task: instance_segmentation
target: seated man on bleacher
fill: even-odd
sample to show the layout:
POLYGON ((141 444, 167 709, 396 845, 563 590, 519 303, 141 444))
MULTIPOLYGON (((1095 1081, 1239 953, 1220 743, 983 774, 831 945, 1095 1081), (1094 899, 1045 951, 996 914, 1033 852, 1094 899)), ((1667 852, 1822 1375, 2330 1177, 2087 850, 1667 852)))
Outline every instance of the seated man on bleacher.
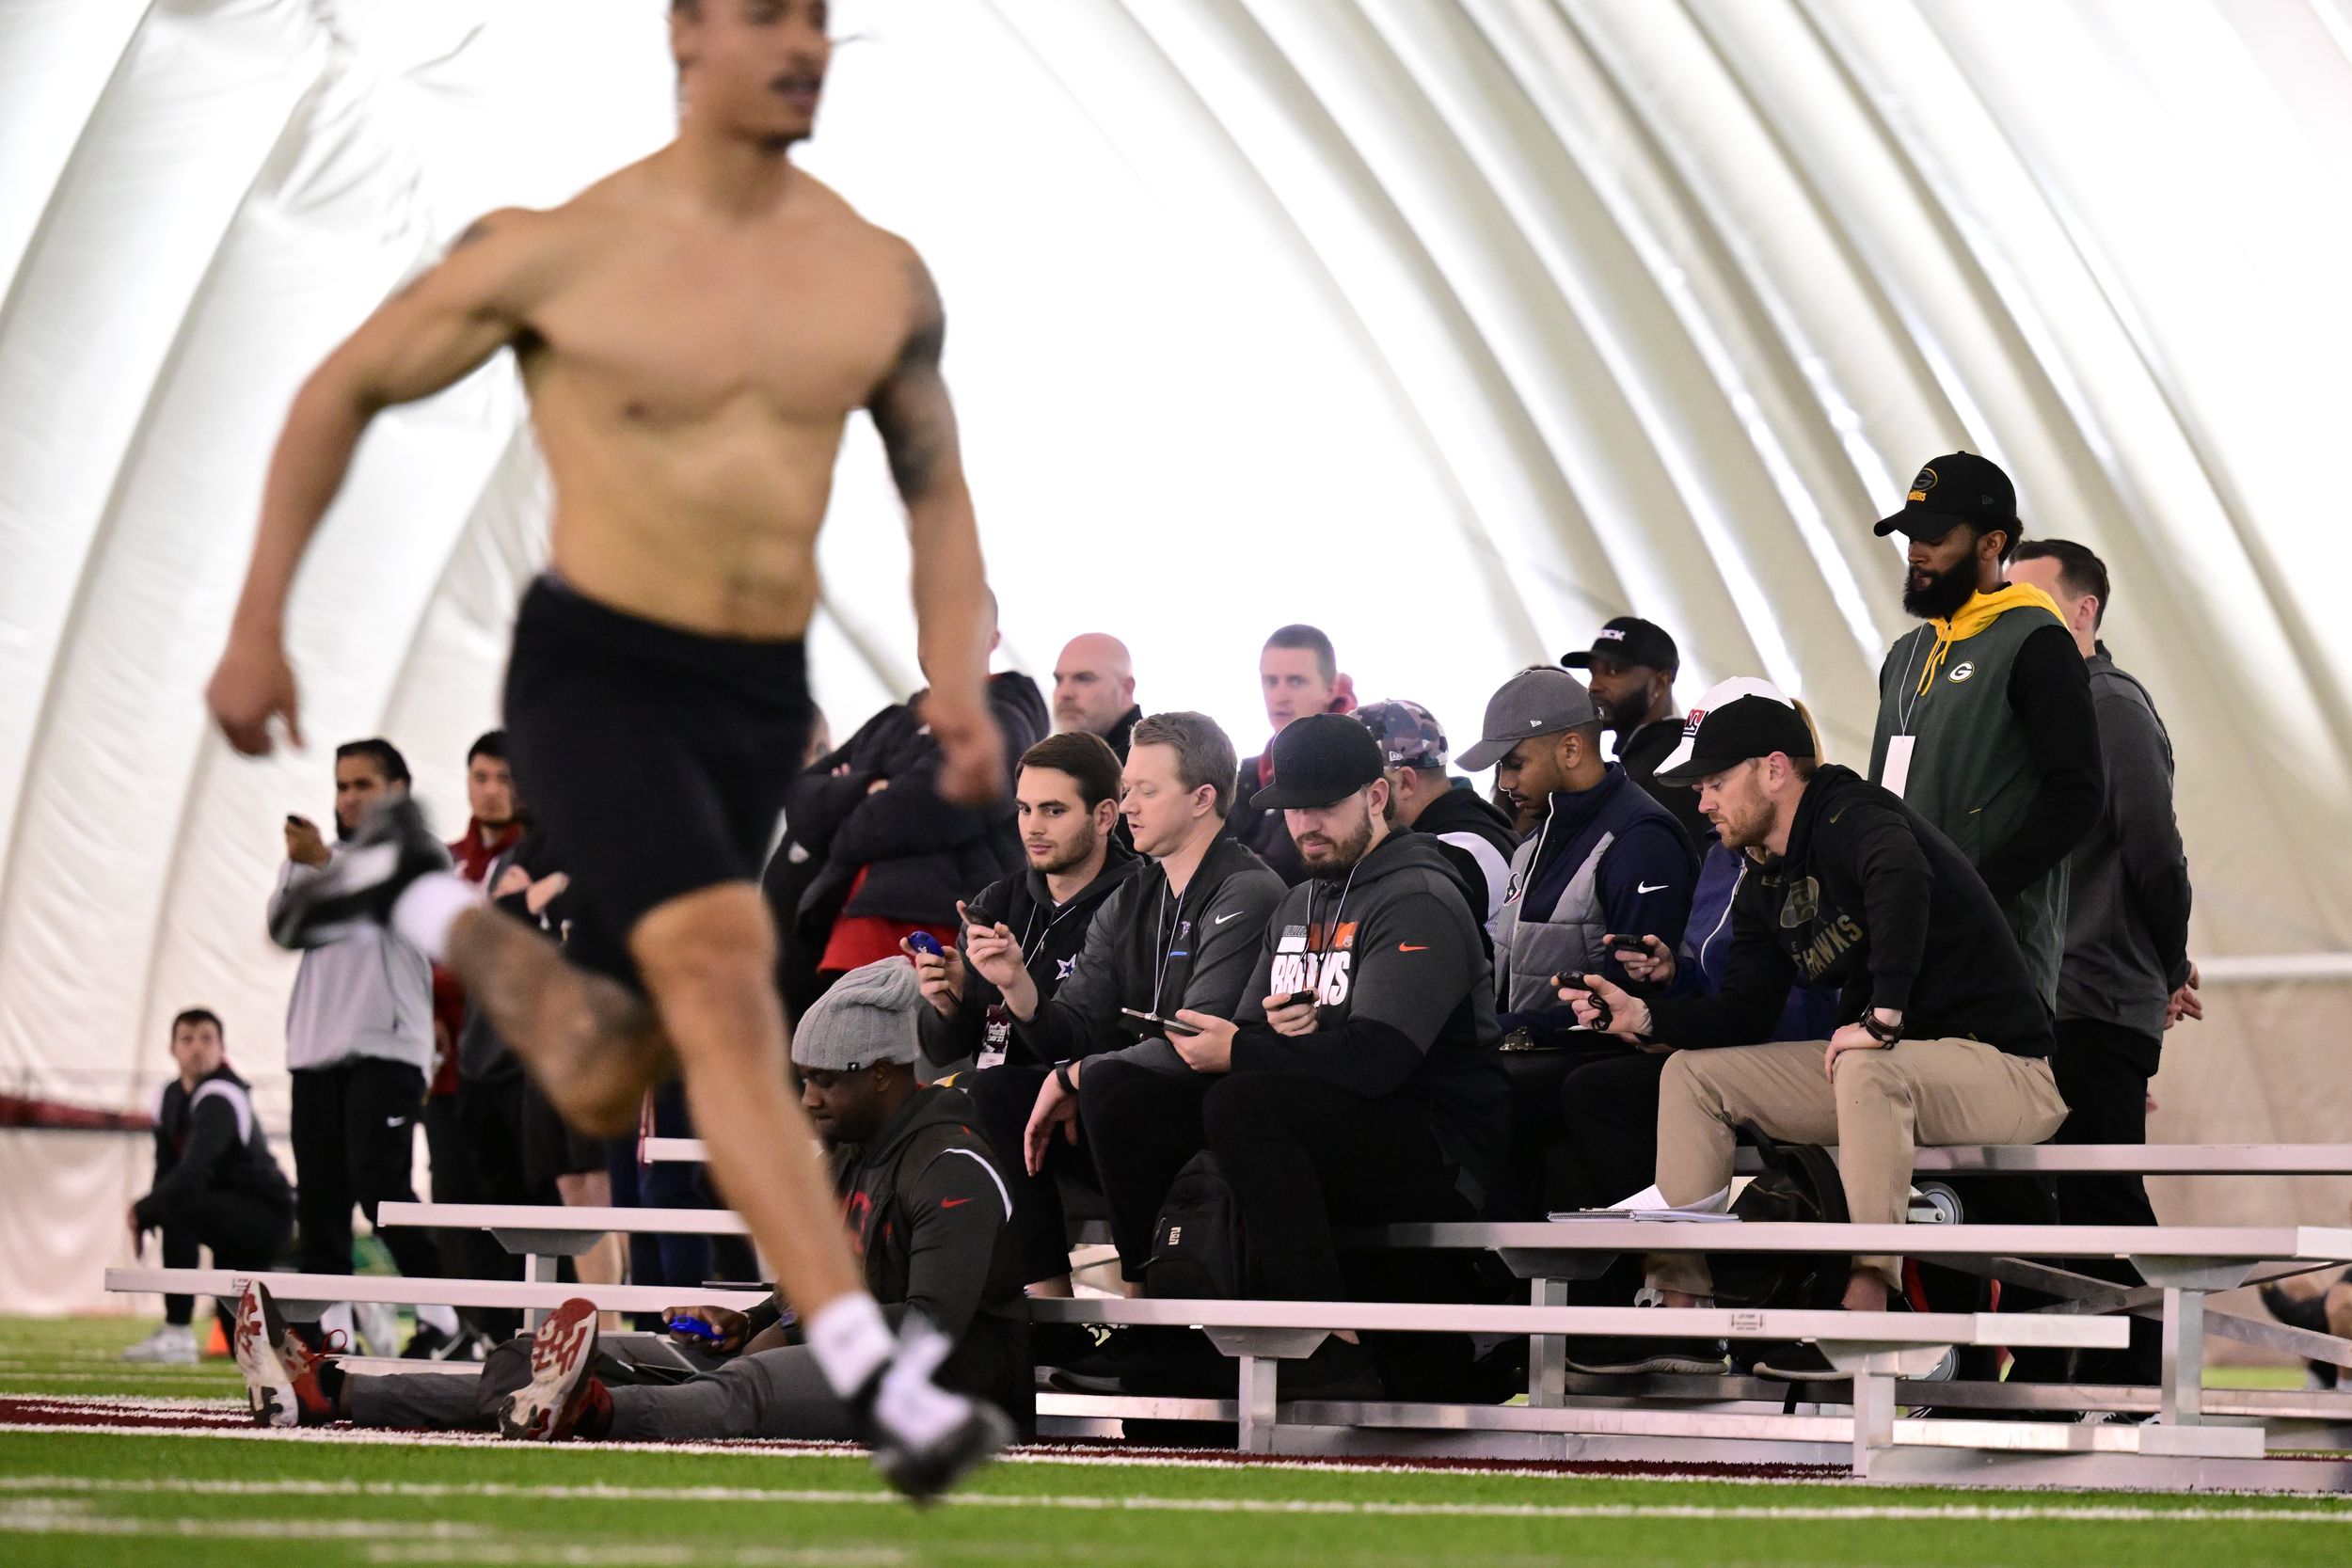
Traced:
MULTIPOLYGON (((1693 785, 1726 847, 1760 846, 1770 857, 1734 897, 1732 950, 1716 997, 1644 1002, 1598 974, 1584 977, 1620 1037, 1674 1053, 1660 1087, 1657 1186, 1668 1205, 1719 1207, 1732 1181, 1735 1130, 1745 1123, 1778 1140, 1836 1146, 1851 1221, 1891 1225, 1904 1221, 1915 1145, 2039 1142, 2055 1132, 2067 1113, 2049 1069, 2052 1020, 1997 904, 1961 849, 1892 794, 1841 767, 1816 767, 1814 739, 1788 697, 1763 680, 1737 680, 1710 691, 1659 778, 1693 785), (1827 1041, 1765 1043, 1798 975, 1839 988, 1839 1026, 1827 1041)), ((1712 1287, 1703 1258, 1677 1254, 1652 1257, 1647 1280, 1667 1306, 1703 1305, 1712 1287)), ((1851 1310, 1882 1310, 1901 1286, 1899 1258, 1857 1257, 1842 1305, 1851 1310)), ((1756 1371, 1798 1382, 1840 1377, 1814 1346, 1770 1351, 1756 1371)), ((1586 1022, 1599 1022, 1600 1008, 1581 993, 1571 999, 1586 1022)))
MULTIPOLYGON (((953 1088, 916 1085, 918 985, 905 958, 889 958, 849 973, 803 1017, 791 1043, 811 1120, 835 1154, 839 1189, 869 1288, 896 1328, 911 1313, 935 1325, 955 1348, 935 1374, 940 1387, 991 1401, 1026 1426, 1032 1379, 1005 1182, 972 1124, 971 1101, 953 1088)), ((716 1440, 734 1438, 856 1439, 862 1432, 773 1300, 747 1315, 709 1307, 671 1308, 666 1320, 707 1326, 707 1336, 676 1328, 678 1340, 722 1357, 714 1370, 671 1382, 598 1351, 596 1310, 578 1297, 550 1313, 534 1338, 516 1338, 493 1352, 477 1378, 433 1372, 378 1377, 345 1373, 333 1356, 312 1356, 288 1330, 258 1281, 240 1305, 234 1348, 256 1418, 267 1425, 322 1424, 345 1418, 364 1427, 497 1429, 509 1439, 716 1440)), ((885 1384, 879 1396, 885 1403, 904 1393, 885 1384)))
MULTIPOLYGON (((1501 1177, 1509 1092, 1498 1057, 1491 971, 1469 891, 1433 836, 1393 827, 1382 748, 1350 717, 1314 714, 1293 721, 1274 742, 1275 782, 1253 803, 1281 813, 1309 877, 1289 891, 1265 927, 1254 970, 1232 1020, 1185 1009, 1164 1047, 1166 1060, 1108 1063, 1087 1077, 1083 1096, 1123 1259, 1147 1261, 1156 1215, 1179 1170, 1204 1148, 1214 1154, 1240 1213, 1247 1296, 1308 1301, 1346 1300, 1335 1225, 1479 1219, 1501 1177)), ((1379 1398, 1379 1377, 1366 1350, 1337 1336, 1282 1373, 1287 1388, 1328 1398, 1379 1398)))

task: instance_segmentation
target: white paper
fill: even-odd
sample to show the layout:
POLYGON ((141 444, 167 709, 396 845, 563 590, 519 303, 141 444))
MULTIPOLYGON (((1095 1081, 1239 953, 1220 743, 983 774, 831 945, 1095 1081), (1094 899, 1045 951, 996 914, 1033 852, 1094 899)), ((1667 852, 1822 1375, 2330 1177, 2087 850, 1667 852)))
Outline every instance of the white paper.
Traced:
POLYGON ((1890 737, 1880 782, 1882 786, 1899 798, 1905 796, 1908 777, 1915 747, 1915 737, 1908 735, 1898 735, 1890 737))
POLYGON ((1553 1221, 1657 1220, 1705 1223, 1739 1223, 1739 1216, 1727 1212, 1732 1189, 1728 1187, 1689 1205, 1676 1206, 1668 1204, 1660 1189, 1653 1185, 1607 1209, 1549 1212, 1548 1218, 1553 1221))

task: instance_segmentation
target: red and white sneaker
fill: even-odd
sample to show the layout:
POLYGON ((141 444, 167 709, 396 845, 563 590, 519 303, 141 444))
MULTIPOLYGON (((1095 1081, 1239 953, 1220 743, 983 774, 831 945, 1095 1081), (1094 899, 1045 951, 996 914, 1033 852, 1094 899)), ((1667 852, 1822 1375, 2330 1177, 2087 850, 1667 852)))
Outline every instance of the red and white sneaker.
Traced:
POLYGON ((553 1310, 535 1332, 531 1352, 531 1381, 510 1396, 498 1424, 501 1436, 506 1440, 552 1442, 571 1439, 586 1416, 598 1409, 610 1412, 609 1396, 594 1374, 598 1338, 598 1309, 585 1298, 571 1298, 553 1310))
POLYGON ((313 1351, 291 1331, 265 1285, 257 1279, 249 1284, 237 1305, 231 1354, 246 1382, 249 1407, 258 1424, 286 1427, 330 1424, 337 1419, 333 1406, 321 1388, 316 1370, 326 1357, 313 1351))

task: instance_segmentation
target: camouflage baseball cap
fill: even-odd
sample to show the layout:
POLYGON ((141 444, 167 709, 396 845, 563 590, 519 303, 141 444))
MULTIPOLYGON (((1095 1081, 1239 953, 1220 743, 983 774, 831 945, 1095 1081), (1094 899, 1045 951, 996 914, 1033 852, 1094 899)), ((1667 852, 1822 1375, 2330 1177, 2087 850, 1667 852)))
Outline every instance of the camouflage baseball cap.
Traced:
POLYGON ((1414 702, 1390 699, 1362 706, 1354 715, 1380 744, 1387 768, 1442 768, 1447 762, 1449 747, 1443 729, 1431 712, 1414 702))

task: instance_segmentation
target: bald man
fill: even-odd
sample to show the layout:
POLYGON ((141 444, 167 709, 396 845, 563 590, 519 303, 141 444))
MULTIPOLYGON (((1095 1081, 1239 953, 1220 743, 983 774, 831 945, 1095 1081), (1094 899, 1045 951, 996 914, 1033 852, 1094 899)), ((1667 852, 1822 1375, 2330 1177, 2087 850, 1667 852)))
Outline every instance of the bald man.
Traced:
POLYGON ((1088 731, 1103 738, 1124 763, 1128 753, 1130 733, 1143 712, 1135 702, 1135 684, 1129 649, 1118 639, 1105 633, 1086 633, 1072 639, 1058 656, 1054 673, 1054 721, 1057 732, 1088 731))

